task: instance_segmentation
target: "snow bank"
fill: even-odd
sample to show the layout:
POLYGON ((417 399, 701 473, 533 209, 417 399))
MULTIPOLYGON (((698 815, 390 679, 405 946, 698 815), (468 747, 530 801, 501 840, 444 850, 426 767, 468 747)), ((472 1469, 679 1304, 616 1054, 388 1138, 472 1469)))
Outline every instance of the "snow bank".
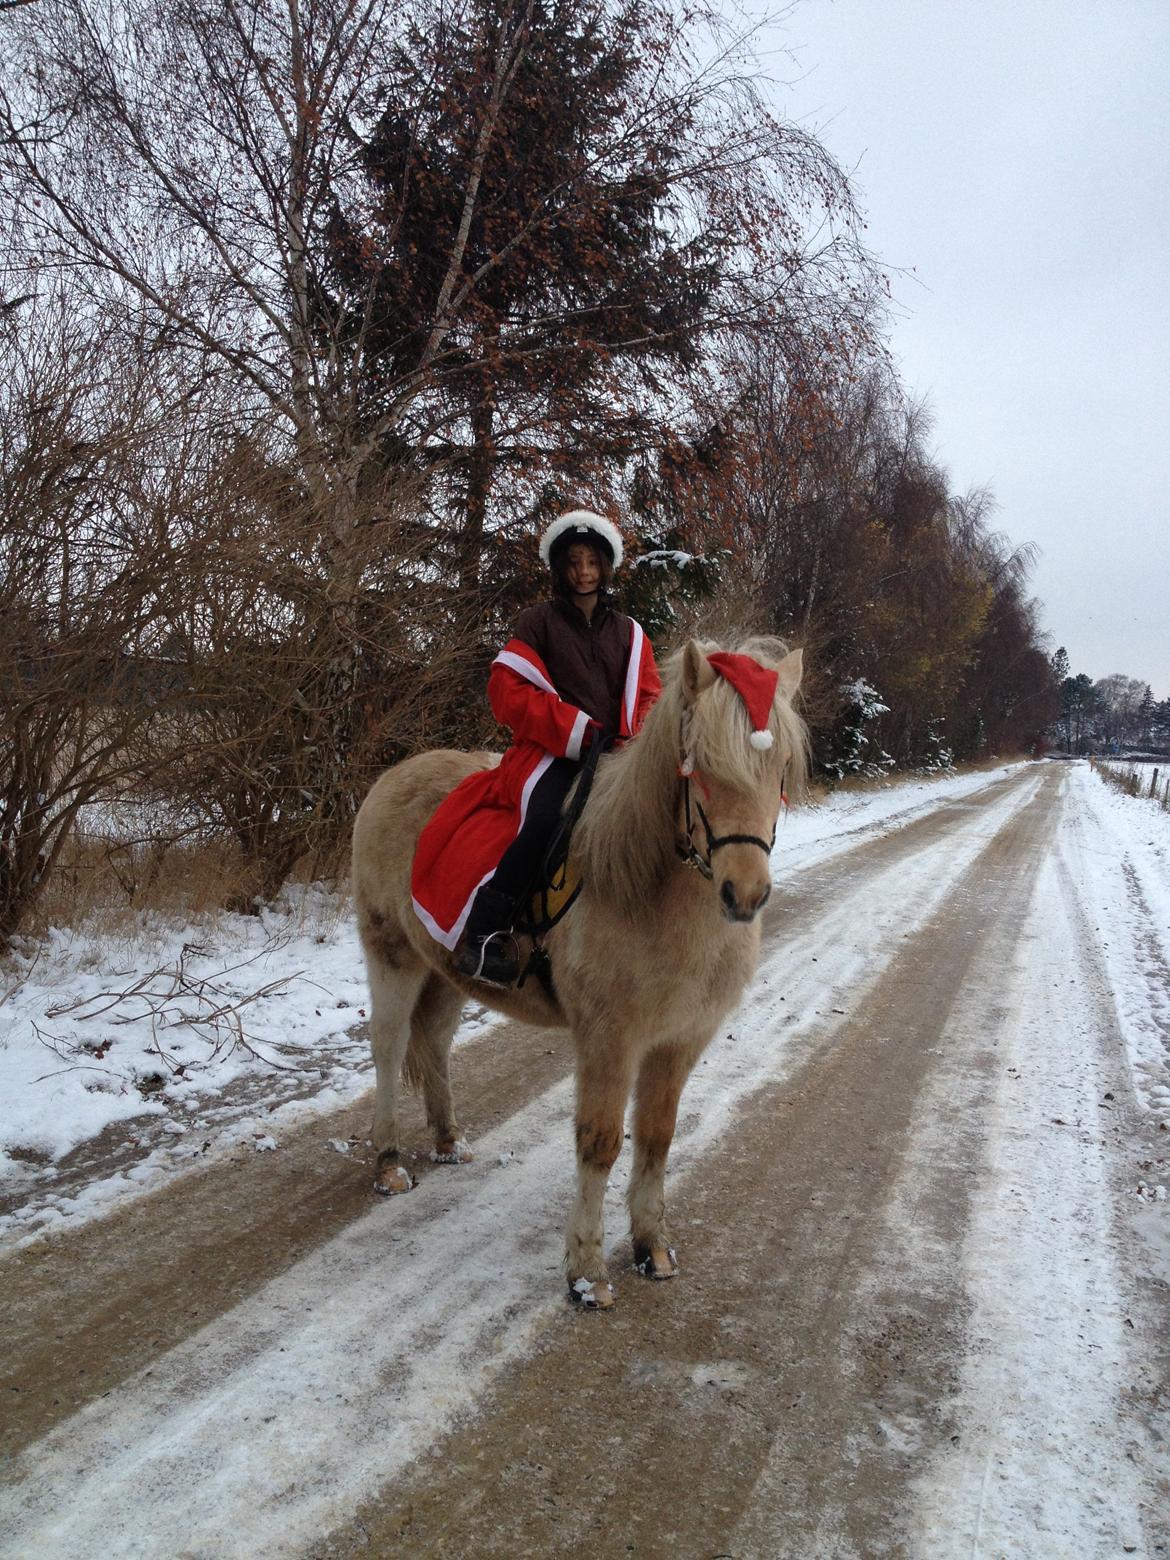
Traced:
POLYGON ((1170 814, 1155 801, 1129 797, 1108 785, 1086 765, 1077 765, 1071 778, 1076 788, 1076 805, 1067 809, 1062 840, 1067 868, 1080 885, 1083 902, 1089 907, 1103 947, 1137 1097, 1150 1113, 1170 1120, 1170 814))

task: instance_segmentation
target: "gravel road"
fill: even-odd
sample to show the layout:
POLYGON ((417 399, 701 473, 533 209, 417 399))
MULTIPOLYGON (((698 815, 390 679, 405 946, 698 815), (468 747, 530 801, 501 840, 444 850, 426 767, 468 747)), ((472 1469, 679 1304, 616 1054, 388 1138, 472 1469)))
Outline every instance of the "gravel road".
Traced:
POLYGON ((27 1556, 193 1555, 636 1556, 1102 1555, 1170 1553, 1166 1434, 1167 1278, 1136 1244, 1123 1197, 1146 1125, 1131 1094, 1094 922, 1068 867, 1068 774, 1031 765, 900 826, 839 839, 778 883, 756 992, 687 1088, 670 1195, 682 1271, 671 1284, 646 1284, 628 1271, 617 1177, 611 1221, 620 1303, 611 1315, 577 1314, 560 1297, 559 1232, 572 1175, 568 1037, 500 1023, 456 1053, 456 1094, 478 1159, 465 1169, 428 1166, 422 1114, 408 1118, 422 1184, 411 1197, 373 1204, 361 1149, 342 1156, 324 1144, 365 1135, 370 1099, 284 1136, 280 1152, 227 1159, 80 1229, 10 1254, 1 1261, 5 1492, 0 1498, 0 1554, 27 1556))

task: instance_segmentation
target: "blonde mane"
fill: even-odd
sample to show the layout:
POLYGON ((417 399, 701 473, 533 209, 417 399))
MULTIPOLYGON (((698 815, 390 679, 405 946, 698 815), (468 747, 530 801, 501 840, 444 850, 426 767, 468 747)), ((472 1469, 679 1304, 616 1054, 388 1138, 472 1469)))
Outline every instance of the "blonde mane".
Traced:
MULTIPOLYGON (((783 783, 790 800, 802 796, 808 771, 807 729, 785 694, 778 689, 769 720, 774 746, 763 752, 751 746, 749 721, 742 700, 721 676, 690 702, 683 687, 683 651, 676 652, 664 665, 663 691, 637 737, 599 767, 593 790, 573 837, 573 853, 587 884, 628 913, 642 912, 675 864, 680 762, 688 756, 697 770, 747 794, 783 783)), ((746 640, 737 650, 774 669, 788 652, 779 638, 758 636, 746 640)), ((705 655, 723 647, 712 642, 698 643, 705 655)))

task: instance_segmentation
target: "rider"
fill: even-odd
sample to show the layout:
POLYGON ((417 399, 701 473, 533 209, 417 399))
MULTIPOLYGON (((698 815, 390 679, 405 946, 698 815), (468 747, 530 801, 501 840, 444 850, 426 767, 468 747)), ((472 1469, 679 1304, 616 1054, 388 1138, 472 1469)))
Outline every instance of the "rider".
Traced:
POLYGON ((661 686, 650 643, 640 625, 614 608, 608 591, 622 558, 622 537, 613 522, 589 510, 577 510, 561 515, 544 531, 539 556, 551 569, 553 593, 549 600, 522 613, 507 644, 493 662, 488 685, 489 701, 498 720, 512 731, 513 742, 495 775, 493 803, 512 802, 510 843, 476 893, 455 960, 461 973, 499 984, 511 984, 519 973, 517 947, 509 932, 517 903, 533 885, 568 791, 591 743, 625 740, 639 729, 661 686))

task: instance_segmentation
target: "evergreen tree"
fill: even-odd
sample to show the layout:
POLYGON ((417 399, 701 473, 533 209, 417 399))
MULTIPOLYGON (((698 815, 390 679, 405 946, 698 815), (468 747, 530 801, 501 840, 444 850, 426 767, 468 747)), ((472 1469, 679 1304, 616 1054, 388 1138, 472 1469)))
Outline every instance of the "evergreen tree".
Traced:
POLYGON ((607 485, 626 456, 675 442, 678 417, 719 333, 771 320, 788 289, 805 295, 815 275, 834 293, 851 249, 852 205, 847 183, 819 143, 795 127, 776 124, 750 82, 692 68, 677 17, 653 3, 624 3, 583 11, 564 0, 531 0, 520 6, 473 0, 455 25, 438 13, 407 29, 360 154, 368 190, 335 204, 328 253, 336 290, 359 300, 352 323, 368 343, 366 400, 376 409, 424 373, 430 388, 386 447, 387 455, 446 477, 439 487, 461 594, 483 583, 493 481, 506 470, 515 503, 545 508, 607 485), (813 200, 842 231, 840 256, 809 255, 803 247, 803 210, 813 200), (444 320, 452 321, 437 353, 434 332, 444 320))

